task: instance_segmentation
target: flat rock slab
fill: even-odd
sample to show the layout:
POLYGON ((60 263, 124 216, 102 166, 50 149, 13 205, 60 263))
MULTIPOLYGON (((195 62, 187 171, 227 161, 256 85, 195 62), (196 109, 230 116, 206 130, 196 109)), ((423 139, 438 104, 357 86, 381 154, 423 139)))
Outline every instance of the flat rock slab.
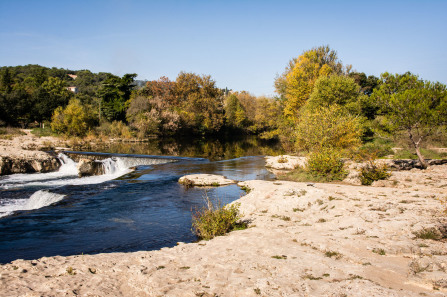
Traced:
POLYGON ((187 186, 220 186, 232 184, 236 183, 236 181, 229 179, 225 178, 225 177, 220 175, 204 174, 191 174, 193 175, 188 175, 184 176, 179 179, 179 183, 183 184, 187 186))
POLYGON ((266 161, 266 167, 269 168, 279 170, 292 170, 298 167, 302 167, 303 168, 305 167, 307 162, 306 157, 301 157, 286 155, 282 155, 278 156, 269 156, 265 157, 266 161))
POLYGON ((240 184, 252 190, 238 200, 243 219, 251 222, 248 229, 235 231, 208 241, 184 244, 155 251, 48 257, 35 260, 16 260, 9 264, 0 265, 0 296, 147 296, 192 297, 200 296, 247 297, 267 296, 271 297, 334 296, 362 297, 366 296, 395 297, 447 296, 446 268, 447 264, 447 241, 421 238, 415 235, 424 230, 445 234, 445 206, 441 202, 447 199, 447 163, 424 170, 393 171, 393 177, 399 187, 352 186, 344 184, 309 184, 284 181, 245 181, 240 184))

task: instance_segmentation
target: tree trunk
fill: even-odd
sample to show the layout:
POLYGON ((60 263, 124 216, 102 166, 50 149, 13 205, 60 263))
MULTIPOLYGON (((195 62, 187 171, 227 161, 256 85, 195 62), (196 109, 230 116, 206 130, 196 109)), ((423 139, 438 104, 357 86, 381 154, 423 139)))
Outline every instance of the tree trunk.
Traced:
POLYGON ((425 160, 420 151, 420 147, 419 146, 422 139, 422 137, 419 137, 418 141, 415 141, 414 137, 411 130, 410 128, 408 132, 409 134, 410 139, 415 147, 416 153, 423 169, 425 169, 429 166, 428 165, 425 161, 425 160))
POLYGON ((414 144, 416 152, 416 153, 423 169, 426 169, 428 165, 427 164, 425 160, 420 151, 419 144, 420 143, 416 143, 414 144))

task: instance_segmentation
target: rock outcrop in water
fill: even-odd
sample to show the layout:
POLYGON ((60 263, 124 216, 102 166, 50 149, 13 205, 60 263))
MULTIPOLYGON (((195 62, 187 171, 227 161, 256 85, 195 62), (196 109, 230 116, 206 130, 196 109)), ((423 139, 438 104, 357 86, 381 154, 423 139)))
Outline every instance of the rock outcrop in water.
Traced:
POLYGON ((58 170, 61 165, 58 159, 48 154, 43 155, 41 154, 33 157, 9 156, 0 156, 0 175, 14 174, 19 173, 35 173, 39 172, 42 173, 54 171, 58 170))
POLYGON ((220 175, 204 174, 191 174, 193 175, 188 175, 184 176, 179 179, 179 183, 184 185, 188 187, 197 186, 219 186, 228 185, 236 183, 236 181, 228 179, 220 175))
POLYGON ((77 167, 78 171, 78 175, 81 177, 88 176, 99 175, 104 174, 104 168, 102 163, 94 160, 83 158, 79 160, 77 167))

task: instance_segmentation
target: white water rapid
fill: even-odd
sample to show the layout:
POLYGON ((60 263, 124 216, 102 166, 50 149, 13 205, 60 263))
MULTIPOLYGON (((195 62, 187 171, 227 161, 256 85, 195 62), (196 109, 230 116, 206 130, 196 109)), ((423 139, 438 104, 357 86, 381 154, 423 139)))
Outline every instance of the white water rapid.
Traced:
POLYGON ((36 209, 48 206, 59 201, 65 197, 65 195, 53 193, 48 190, 67 185, 81 185, 96 184, 117 178, 132 171, 131 167, 139 165, 148 165, 172 162, 172 160, 164 159, 139 158, 125 157, 114 157, 100 160, 103 166, 104 175, 84 177, 78 177, 77 163, 66 155, 62 153, 57 156, 61 162, 61 166, 57 172, 45 173, 23 174, 16 174, 8 176, 0 177, 0 217, 8 215, 15 211, 36 209), (38 190, 28 197, 13 197, 15 198, 2 197, 2 190, 8 191, 28 187, 36 187, 40 190, 38 190))
POLYGON ((57 202, 63 199, 65 195, 54 193, 44 190, 39 190, 34 193, 27 199, 12 199, 0 200, 0 217, 7 216, 15 211, 24 210, 30 210, 37 209, 48 206, 57 202))

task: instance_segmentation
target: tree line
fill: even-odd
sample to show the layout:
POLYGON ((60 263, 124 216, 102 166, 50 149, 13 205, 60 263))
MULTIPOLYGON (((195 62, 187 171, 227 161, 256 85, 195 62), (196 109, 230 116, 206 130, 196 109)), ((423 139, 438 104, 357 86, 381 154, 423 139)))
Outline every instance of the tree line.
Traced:
POLYGON ((136 74, 126 74, 121 77, 108 73, 93 73, 87 70, 76 71, 32 65, 0 68, 0 125, 20 126, 24 127, 38 123, 50 122, 54 131, 68 135, 83 136, 89 133, 99 133, 120 137, 136 137, 190 135, 204 136, 222 133, 234 134, 255 134, 267 139, 280 139, 289 149, 307 152, 325 151, 330 152, 348 152, 375 138, 405 133, 421 160, 420 146, 433 132, 445 131, 447 104, 446 86, 438 82, 426 81, 409 72, 401 74, 382 73, 379 77, 354 71, 351 65, 344 65, 335 52, 328 46, 320 46, 305 51, 288 62, 283 73, 275 79, 274 84, 277 97, 256 97, 245 91, 231 92, 218 88, 211 76, 182 72, 172 81, 165 77, 144 83, 135 81, 136 74), (70 92, 66 87, 77 87, 77 93, 70 92))
POLYGON ((111 133, 119 137, 128 137, 169 136, 190 134, 203 136, 233 131, 252 134, 267 131, 276 125, 274 119, 280 114, 280 108, 276 99, 263 97, 258 98, 246 92, 228 94, 228 90, 219 89, 211 76, 181 72, 173 82, 165 77, 152 81, 147 81, 141 87, 141 81, 135 81, 136 74, 126 74, 121 77, 108 73, 93 73, 87 70, 76 71, 32 65, 0 68, 0 125, 26 127, 40 125, 45 122, 50 123, 53 131, 71 136, 82 136, 95 131, 111 133), (69 91, 68 87, 76 87, 76 92, 69 91))

